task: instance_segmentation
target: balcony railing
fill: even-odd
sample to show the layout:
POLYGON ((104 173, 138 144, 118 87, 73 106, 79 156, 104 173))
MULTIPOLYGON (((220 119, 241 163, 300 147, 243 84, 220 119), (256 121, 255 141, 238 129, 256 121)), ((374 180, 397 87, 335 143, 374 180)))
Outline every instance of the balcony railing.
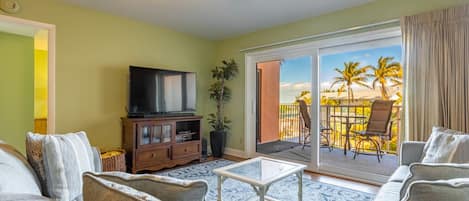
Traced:
MULTIPOLYGON (((335 117, 333 116, 366 116, 362 119, 351 118, 350 121, 355 122, 350 130, 356 130, 358 131, 366 129, 366 123, 371 111, 371 105, 320 105, 320 124, 324 127, 328 127, 332 129, 332 132, 330 136, 330 143, 336 148, 343 148, 345 141, 344 135, 346 131, 343 118, 335 117)), ((300 113, 299 105, 295 104, 280 104, 279 121, 279 137, 281 141, 285 141, 296 142, 302 144, 304 143, 304 138, 308 131, 304 126, 304 123, 300 113)), ((382 148, 386 153, 396 153, 401 125, 400 116, 401 106, 393 106, 392 117, 391 139, 386 141, 382 148)), ((351 140, 352 148, 354 145, 354 140, 351 136, 351 140)), ((371 148, 372 146, 365 144, 364 148, 371 148)))

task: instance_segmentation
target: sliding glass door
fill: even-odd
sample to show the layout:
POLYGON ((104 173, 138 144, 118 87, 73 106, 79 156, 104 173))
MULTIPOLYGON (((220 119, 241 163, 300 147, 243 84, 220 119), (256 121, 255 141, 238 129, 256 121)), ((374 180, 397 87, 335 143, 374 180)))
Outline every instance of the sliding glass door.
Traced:
POLYGON ((401 46, 400 29, 396 27, 387 29, 328 39, 246 55, 246 105, 245 109, 246 151, 249 157, 260 155, 299 162, 307 164, 310 170, 334 174, 377 182, 384 182, 397 166, 397 153, 401 130, 403 94, 403 67, 400 63, 402 50, 401 46), (380 129, 380 133, 370 133, 369 122, 376 122, 377 117, 386 119, 380 129), (391 103, 388 111, 373 110, 373 103, 380 102, 384 104, 391 103))
POLYGON ((320 149, 319 160, 321 166, 341 172, 347 172, 351 174, 359 174, 363 172, 368 174, 386 177, 391 175, 398 166, 397 148, 401 126, 402 98, 403 71, 401 63, 401 37, 396 37, 382 39, 319 49, 320 91, 320 124, 321 128, 320 135, 324 149, 320 149), (384 101, 394 105, 387 110, 376 111, 376 107, 371 107, 375 101, 384 101), (376 124, 373 128, 369 127, 369 121, 374 122, 377 118, 384 123, 376 124), (390 118, 388 122, 384 121, 389 113, 390 118))

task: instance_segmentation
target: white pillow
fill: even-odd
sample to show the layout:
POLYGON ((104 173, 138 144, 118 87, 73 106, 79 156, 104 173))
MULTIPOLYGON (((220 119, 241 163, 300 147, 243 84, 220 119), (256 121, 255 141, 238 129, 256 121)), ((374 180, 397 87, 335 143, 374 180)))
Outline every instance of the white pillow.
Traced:
POLYGON ((43 143, 43 159, 48 193, 51 198, 58 201, 67 201, 79 199, 82 195, 82 173, 95 170, 93 156, 93 152, 88 140, 85 131, 76 133, 61 135, 45 135, 43 143))
POLYGON ((433 127, 431 135, 424 148, 424 153, 423 157, 421 161, 423 163, 469 163, 469 135, 460 131, 453 130, 440 127, 433 127))

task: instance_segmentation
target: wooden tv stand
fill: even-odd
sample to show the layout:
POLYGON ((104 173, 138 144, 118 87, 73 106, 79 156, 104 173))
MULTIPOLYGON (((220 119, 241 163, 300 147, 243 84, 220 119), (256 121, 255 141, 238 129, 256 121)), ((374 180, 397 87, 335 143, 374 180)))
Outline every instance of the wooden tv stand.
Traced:
POLYGON ((194 160, 200 160, 201 156, 201 122, 202 116, 184 116, 180 117, 167 117, 145 118, 122 118, 123 136, 123 147, 126 152, 126 161, 128 170, 134 173, 144 170, 155 171, 164 168, 168 168, 188 163, 194 160))

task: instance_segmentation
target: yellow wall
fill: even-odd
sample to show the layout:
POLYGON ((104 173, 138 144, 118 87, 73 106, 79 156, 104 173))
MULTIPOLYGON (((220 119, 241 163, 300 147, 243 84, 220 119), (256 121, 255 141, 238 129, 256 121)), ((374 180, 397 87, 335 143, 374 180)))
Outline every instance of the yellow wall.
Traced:
POLYGON ((43 50, 35 49, 34 52, 34 119, 40 119, 47 118, 47 112, 48 106, 47 108, 48 101, 47 97, 48 97, 47 89, 48 85, 47 86, 48 68, 48 50, 43 50))
POLYGON ((0 76, 0 139, 9 143, 23 151, 25 146, 25 133, 33 129, 33 122, 34 108, 33 110, 34 85, 33 81, 34 77, 33 67, 34 61, 33 48, 34 46, 32 37, 28 37, 4 33, 0 32, 0 67, 1 71, 0 76))
MULTIPOLYGON (((107 148, 121 146, 121 130, 120 117, 126 116, 128 69, 129 65, 151 66, 197 72, 198 99, 197 111, 204 116, 205 106, 209 96, 207 92, 209 75, 209 69, 213 64, 215 53, 215 42, 203 39, 169 29, 108 14, 67 4, 60 0, 19 0, 22 6, 22 11, 13 16, 56 25, 56 33, 57 37, 56 50, 56 132, 63 133, 83 130, 87 132, 92 145, 107 148)), ((22 141, 25 132, 5 135, 13 135, 22 141)))

